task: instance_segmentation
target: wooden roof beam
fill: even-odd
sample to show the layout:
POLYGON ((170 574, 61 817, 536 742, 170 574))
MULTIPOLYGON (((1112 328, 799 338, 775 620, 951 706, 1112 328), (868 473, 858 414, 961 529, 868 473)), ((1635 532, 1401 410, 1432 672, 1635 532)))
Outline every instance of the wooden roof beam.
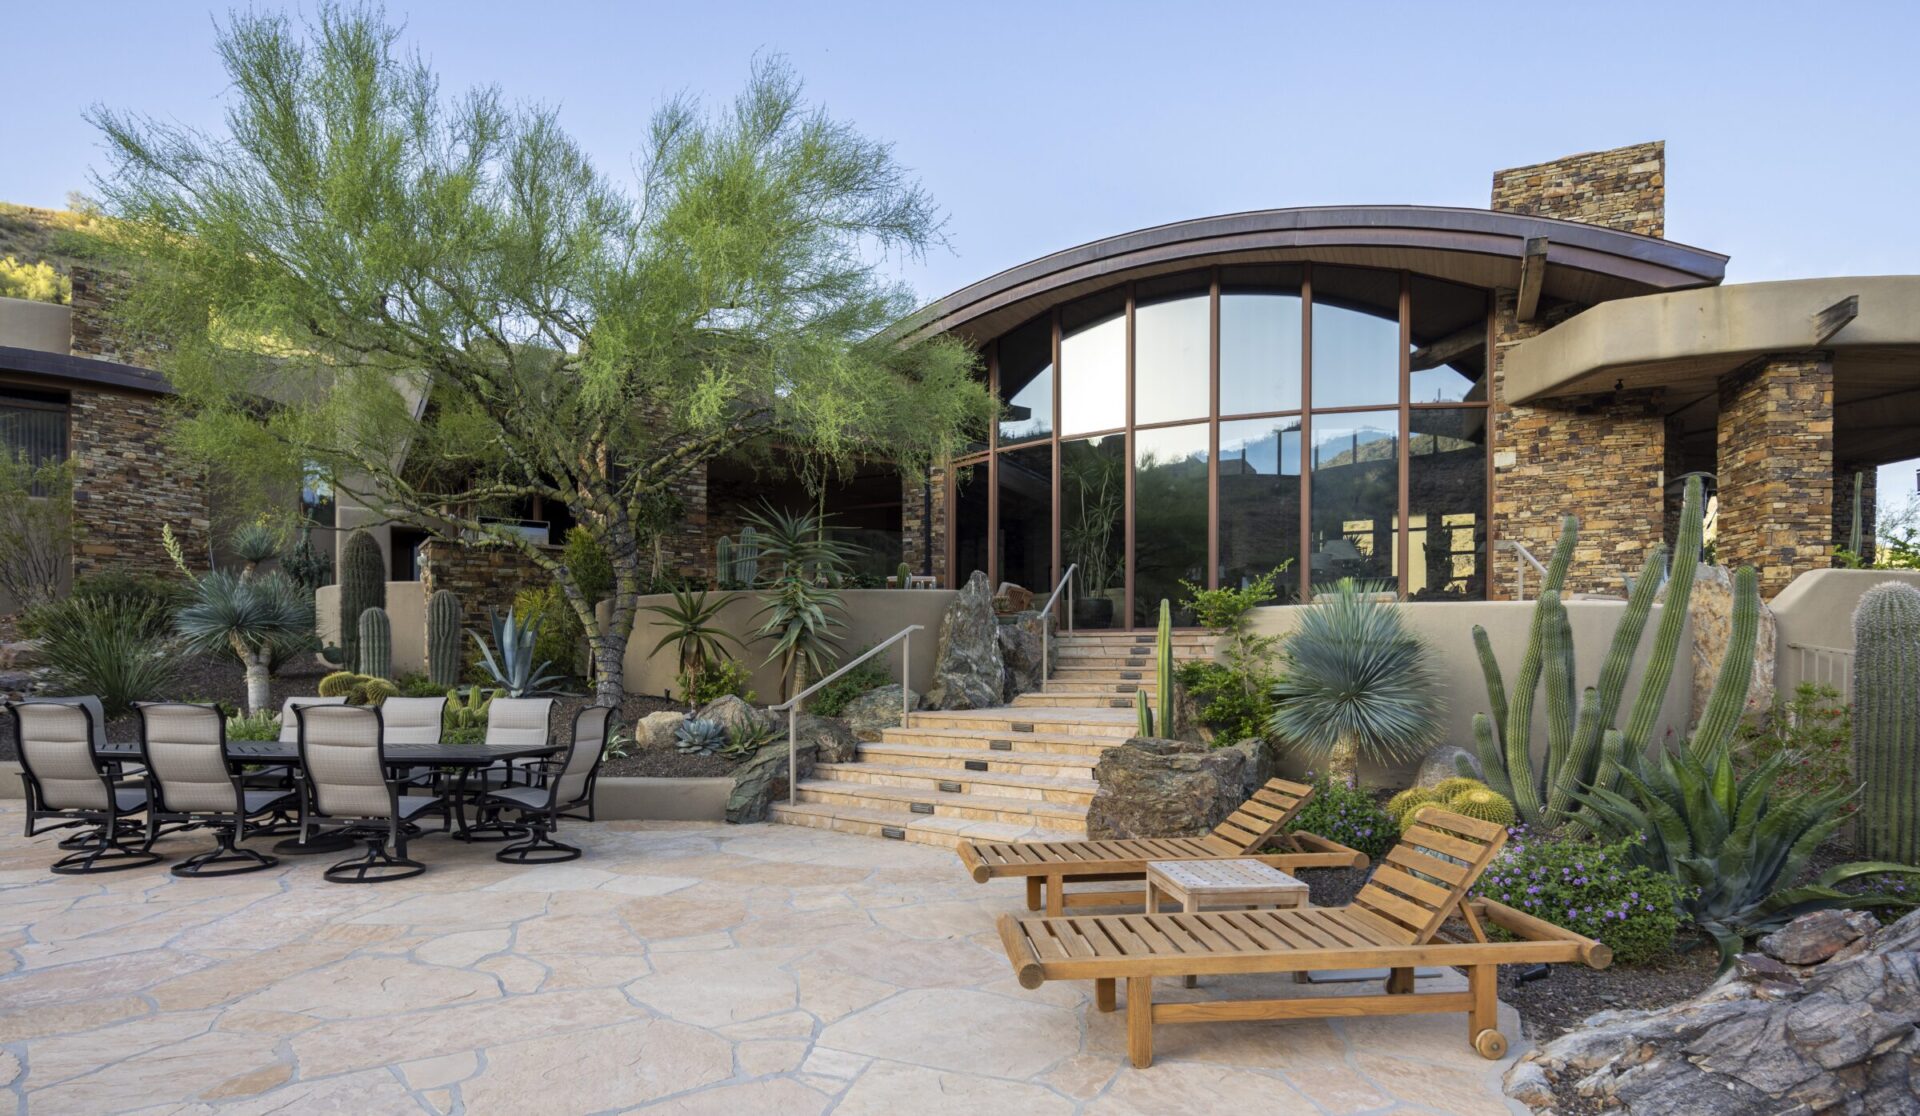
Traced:
POLYGON ((1536 315, 1543 284, 1547 259, 1548 237, 1528 237, 1524 243, 1518 288, 1518 298, 1516 316, 1519 322, 1531 322, 1536 315))
POLYGON ((1850 295, 1811 315, 1813 338, 1811 344, 1816 347, 1823 345, 1859 315, 1859 295, 1850 295))

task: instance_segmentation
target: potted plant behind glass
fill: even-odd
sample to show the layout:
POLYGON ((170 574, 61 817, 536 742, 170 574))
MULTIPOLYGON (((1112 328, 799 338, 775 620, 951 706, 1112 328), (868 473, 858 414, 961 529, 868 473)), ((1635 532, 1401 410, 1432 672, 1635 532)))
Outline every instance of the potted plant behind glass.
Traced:
POLYGON ((1083 442, 1063 445, 1062 497, 1065 511, 1062 540, 1067 560, 1077 567, 1072 620, 1076 628, 1105 628, 1111 626, 1117 603, 1110 594, 1120 561, 1116 541, 1124 512, 1124 481, 1120 459, 1102 451, 1102 447, 1083 442))

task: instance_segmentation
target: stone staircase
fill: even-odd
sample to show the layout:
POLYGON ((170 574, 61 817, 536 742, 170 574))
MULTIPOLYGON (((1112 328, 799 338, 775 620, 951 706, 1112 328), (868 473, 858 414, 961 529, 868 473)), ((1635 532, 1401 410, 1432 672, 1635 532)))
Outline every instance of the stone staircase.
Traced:
MULTIPOLYGON (((1154 632, 1061 632, 1051 675, 1041 691, 1018 695, 1010 705, 990 709, 916 712, 901 727, 884 730, 880 741, 861 744, 856 762, 817 764, 813 777, 798 784, 795 804, 776 803, 769 814, 773 821, 950 847, 963 841, 1054 840, 1084 838, 1087 809, 1095 791, 1092 770, 1102 752, 1136 734, 1135 691, 1155 692, 1154 632)), ((1205 632, 1182 632, 1173 635, 1175 661, 1212 656, 1215 637, 1205 632)))

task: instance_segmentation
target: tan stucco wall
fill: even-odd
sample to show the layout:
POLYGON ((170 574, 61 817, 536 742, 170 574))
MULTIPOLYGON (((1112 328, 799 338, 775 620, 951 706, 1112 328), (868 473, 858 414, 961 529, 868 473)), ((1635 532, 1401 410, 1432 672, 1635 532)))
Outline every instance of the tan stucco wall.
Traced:
MULTIPOLYGON (((875 645, 912 623, 926 628, 912 636, 910 685, 923 694, 931 684, 940 620, 956 593, 948 590, 849 590, 842 593, 847 627, 842 636, 843 659, 875 645)), ((655 614, 641 612, 625 657, 625 688, 630 692, 678 695, 677 664, 671 645, 656 655, 652 652, 665 630, 664 620, 655 614)), ((752 636, 759 623, 753 616, 762 606, 757 596, 742 594, 719 613, 716 626, 739 637, 748 648, 741 658, 753 667, 750 684, 761 704, 780 701, 778 668, 763 663, 771 645, 752 636)), ((899 677, 901 644, 896 644, 881 655, 890 676, 899 677)), ((641 597, 641 606, 672 603, 669 595, 641 597)))
MULTIPOLYGON (((425 594, 419 581, 390 581, 385 584, 392 643, 391 656, 392 669, 396 675, 425 673, 425 594)), ((339 601, 340 589, 339 585, 328 585, 316 590, 317 629, 323 644, 339 644, 339 601)))
POLYGON ((49 353, 67 354, 72 350, 71 311, 68 306, 40 301, 0 297, 0 346, 14 347, 49 353))
MULTIPOLYGON (((1852 616, 1861 596, 1870 588, 1893 580, 1920 588, 1920 571, 1825 569, 1802 574, 1769 603, 1776 616, 1778 653, 1777 688, 1782 697, 1790 697, 1802 681, 1832 681, 1836 689, 1847 691, 1849 686, 1824 676, 1837 665, 1821 652, 1800 652, 1794 646, 1851 651, 1854 647, 1852 616)), ((1838 666, 1845 670, 1844 659, 1838 666)))
MULTIPOLYGON (((1510 692, 1525 648, 1534 610, 1534 602, 1414 602, 1401 605, 1408 627, 1425 641, 1446 707, 1442 742, 1475 751, 1472 720, 1475 713, 1488 711, 1485 683, 1470 631, 1475 624, 1485 627, 1510 692)), ((1624 606, 1623 602, 1574 600, 1566 603, 1574 640, 1577 688, 1595 684, 1624 606)), ((1686 648, 1692 643, 1690 627, 1682 633, 1682 653, 1676 656, 1676 670, 1656 727, 1655 739, 1684 732, 1691 704, 1691 672, 1686 648)), ((1284 635, 1293 631, 1303 606, 1271 606, 1252 612, 1254 630, 1259 634, 1284 635)), ((1654 609, 1628 681, 1627 703, 1638 693, 1661 609, 1654 609)), ((1536 755, 1545 754, 1545 700, 1536 697, 1534 739, 1536 755)), ((1408 770, 1374 771, 1371 776, 1383 785, 1404 785, 1408 770)))

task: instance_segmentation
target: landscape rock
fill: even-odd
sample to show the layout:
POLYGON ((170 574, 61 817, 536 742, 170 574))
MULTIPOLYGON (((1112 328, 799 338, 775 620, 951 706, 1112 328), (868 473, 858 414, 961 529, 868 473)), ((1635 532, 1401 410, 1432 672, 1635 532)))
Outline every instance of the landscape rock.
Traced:
POLYGON ((1011 582, 1003 582, 995 593, 993 600, 996 612, 1003 614, 1014 614, 1032 610, 1034 594, 1031 590, 1011 582))
POLYGON ((1171 739, 1135 737, 1104 752, 1092 772, 1097 788, 1087 815, 1087 834, 1092 839, 1200 836, 1224 819, 1244 798, 1246 753, 1234 748, 1213 750, 1202 744, 1171 739))
POLYGON ((740 697, 733 695, 727 695, 716 699, 699 708, 693 715, 697 718, 712 720, 721 724, 731 739, 745 730, 758 729, 773 723, 773 717, 765 711, 758 709, 740 697))
MULTIPOLYGON (((1867 947, 1856 956, 1799 969, 1801 980, 1779 958, 1756 954, 1697 997, 1648 1011, 1603 1012, 1516 1063, 1506 1077, 1507 1094, 1539 1110, 1554 1102, 1537 1088, 1542 1079, 1599 1107, 1649 1115, 1683 1112, 1708 1116, 1789 1112, 1865 1114, 1920 1112, 1920 911, 1848 943, 1867 947)), ((1818 911, 1772 935, 1777 950, 1808 943, 1796 956, 1812 956, 1846 932, 1818 911)), ((1862 923, 1842 919, 1848 930, 1860 930, 1862 923)))
POLYGON ((1052 623, 1038 612, 1022 611, 1001 619, 997 635, 1004 667, 1003 700, 1009 701, 1020 693, 1040 691, 1043 680, 1043 639, 1053 639, 1052 623))
POLYGON ((803 747, 814 749, 819 763, 846 763, 856 761, 860 739, 844 718, 801 713, 796 722, 796 737, 803 747))
MULTIPOLYGON (((726 821, 735 824, 748 824, 766 821, 771 801, 777 798, 784 800, 789 791, 789 743, 783 738, 763 746, 733 771, 734 784, 726 805, 726 821)), ((806 740, 803 732, 800 745, 794 750, 801 781, 811 777, 817 758, 817 742, 806 740)))
POLYGON ((1264 737, 1250 737, 1229 747, 1247 757, 1242 776, 1243 797, 1249 797, 1269 780, 1278 775, 1278 748, 1272 741, 1264 737))
POLYGON ((999 628, 985 574, 977 569, 944 613, 940 629, 934 681, 926 695, 927 706, 934 709, 974 709, 1000 705, 1004 671, 998 633, 999 628))
POLYGON ((1821 910, 1798 918, 1779 931, 1760 938, 1757 944, 1763 953, 1787 965, 1796 966, 1812 965, 1829 960, 1844 948, 1869 934, 1879 926, 1878 920, 1868 911, 1821 910))
POLYGON ((686 714, 675 711, 657 711, 646 715, 634 726, 633 735, 636 746, 642 749, 669 748, 674 745, 676 731, 686 719, 686 714))
MULTIPOLYGON (((1733 599, 1731 575, 1726 566, 1702 564, 1697 570, 1688 605, 1692 636, 1691 664, 1693 680, 1690 724, 1697 724, 1703 715, 1724 659, 1731 634, 1733 599)), ((1777 627, 1773 612, 1763 601, 1760 606, 1755 658, 1745 708, 1746 715, 1766 714, 1772 708, 1775 692, 1775 663, 1777 627)))
MULTIPOLYGON (((902 688, 898 683, 878 687, 856 697, 843 708, 839 719, 845 722, 859 740, 878 740, 885 729, 900 726, 902 719, 902 688)), ((907 706, 912 709, 922 708, 922 697, 916 692, 907 690, 907 706)))
POLYGON ((1446 779, 1457 777, 1461 774, 1456 765, 1456 757, 1465 757, 1476 778, 1485 777, 1478 759, 1470 750, 1454 745, 1441 745, 1429 753, 1420 765, 1413 783, 1414 787, 1431 787, 1446 779))

